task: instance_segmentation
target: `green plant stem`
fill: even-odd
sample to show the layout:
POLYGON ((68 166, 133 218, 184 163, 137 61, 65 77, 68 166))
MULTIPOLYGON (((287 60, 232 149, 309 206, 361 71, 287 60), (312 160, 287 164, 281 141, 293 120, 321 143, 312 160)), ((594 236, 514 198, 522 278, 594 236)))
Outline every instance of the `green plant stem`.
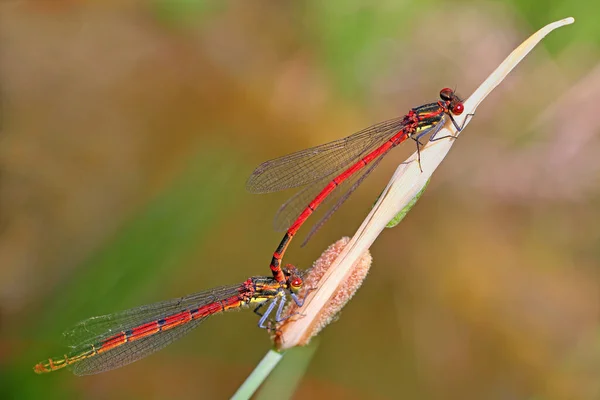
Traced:
POLYGON ((263 357, 263 358, 253 371, 238 389, 231 399, 234 400, 244 400, 250 398, 269 375, 282 358, 284 353, 280 353, 272 349, 263 357))
POLYGON ((291 399, 296 391, 310 364, 313 359, 319 344, 318 338, 314 338, 308 346, 291 348, 286 353, 286 358, 279 365, 269 376, 260 389, 259 393, 255 396, 255 400, 265 400, 274 398, 281 399, 291 399))

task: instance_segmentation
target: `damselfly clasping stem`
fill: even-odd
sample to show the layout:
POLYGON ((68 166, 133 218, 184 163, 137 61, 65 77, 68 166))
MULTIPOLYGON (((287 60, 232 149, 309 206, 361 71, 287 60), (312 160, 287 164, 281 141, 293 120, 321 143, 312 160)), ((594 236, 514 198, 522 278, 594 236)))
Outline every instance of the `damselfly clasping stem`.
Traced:
POLYGON ((351 239, 344 237, 327 248, 304 277, 304 284, 298 296, 307 299, 301 308, 296 303, 290 302, 284 313, 283 318, 289 317, 280 323, 274 335, 275 344, 278 350, 283 350, 298 345, 307 345, 312 337, 316 335, 326 326, 332 322, 347 302, 351 299, 366 277, 372 262, 372 258, 369 251, 365 251, 349 271, 347 276, 340 280, 331 278, 332 272, 330 266, 351 239), (331 292, 327 288, 333 289, 331 296, 327 299, 321 299, 320 295, 331 292), (315 296, 306 296, 314 292, 315 296), (336 285, 330 288, 329 285, 336 285))
MULTIPOLYGON (((399 213, 406 209, 418 197, 436 169, 448 153, 455 140, 450 138, 446 140, 430 141, 420 152, 420 164, 416 162, 418 156, 416 152, 399 166, 373 208, 353 237, 339 254, 321 279, 318 287, 307 296, 306 305, 299 311, 302 315, 290 318, 289 322, 281 326, 276 342, 281 350, 304 344, 317 323, 310 319, 316 317, 324 308, 328 307, 327 303, 334 297, 337 289, 352 273, 354 267, 390 221, 399 213)), ((463 128, 468 124, 477 107, 508 74, 544 37, 557 28, 574 23, 574 18, 566 18, 547 25, 535 33, 516 48, 464 103, 464 110, 455 119, 456 124, 448 122, 438 133, 439 137, 452 136, 456 137, 463 128)))

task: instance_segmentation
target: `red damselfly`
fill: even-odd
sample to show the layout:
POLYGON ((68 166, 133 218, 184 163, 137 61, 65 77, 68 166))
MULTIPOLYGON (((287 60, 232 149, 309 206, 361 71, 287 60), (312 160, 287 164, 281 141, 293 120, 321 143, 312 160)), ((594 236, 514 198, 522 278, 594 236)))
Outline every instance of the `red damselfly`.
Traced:
POLYGON ((302 277, 295 267, 289 266, 282 268, 289 286, 284 287, 272 277, 253 277, 238 285, 222 287, 175 299, 143 306, 107 315, 86 319, 64 334, 73 349, 67 354, 42 361, 33 367, 36 373, 44 373, 53 371, 69 366, 76 375, 88 375, 103 372, 129 364, 151 354, 183 336, 212 315, 226 311, 256 305, 255 312, 260 316, 259 327, 270 329, 271 323, 270 318, 276 322, 282 322, 282 310, 288 299, 288 294, 299 307, 304 302, 295 295, 303 284, 302 277), (265 313, 260 313, 260 309, 266 305, 265 313))
POLYGON ((341 192, 340 187, 354 182, 333 207, 313 228, 305 241, 327 220, 374 169, 385 155, 394 147, 409 138, 415 140, 420 161, 420 148, 423 144, 418 140, 430 133, 430 141, 443 139, 449 136, 435 138, 436 134, 448 117, 459 132, 462 128, 454 120, 453 115, 460 115, 464 110, 463 102, 450 87, 440 90, 440 100, 434 103, 424 105, 411 109, 407 115, 380 123, 342 139, 300 151, 263 163, 257 167, 248 180, 247 189, 253 193, 267 193, 306 185, 310 185, 290 198, 279 210, 275 218, 275 229, 287 231, 273 255, 270 268, 275 279, 283 285, 286 279, 281 267, 281 260, 293 237, 308 218, 333 191, 341 192))

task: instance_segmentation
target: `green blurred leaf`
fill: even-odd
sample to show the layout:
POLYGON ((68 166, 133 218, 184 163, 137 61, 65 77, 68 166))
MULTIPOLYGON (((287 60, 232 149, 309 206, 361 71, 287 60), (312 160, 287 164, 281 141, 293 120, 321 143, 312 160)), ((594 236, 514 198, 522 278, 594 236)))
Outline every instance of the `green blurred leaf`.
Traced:
POLYGON ((600 2, 576 1, 565 2, 563 1, 554 1, 548 2, 539 0, 526 2, 514 0, 511 2, 517 13, 529 23, 530 28, 523 30, 532 32, 538 29, 552 21, 559 20, 570 16, 575 17, 576 23, 569 27, 569 33, 562 35, 552 35, 545 39, 542 45, 555 54, 576 42, 588 42, 596 45, 600 45, 600 24, 597 23, 597 18, 587 18, 586 15, 597 15, 600 11, 600 2))
POLYGON ((427 2, 369 2, 361 0, 331 1, 312 0, 307 7, 309 15, 312 40, 325 64, 333 72, 332 77, 343 94, 351 96, 359 93, 365 82, 380 72, 393 49, 389 48, 391 41, 401 39, 410 29, 413 19, 409 17, 418 9, 423 10, 427 2))
POLYGON ((392 228, 399 224, 416 203, 422 195, 426 189, 430 181, 430 178, 423 187, 411 201, 385 226, 388 228, 392 228))

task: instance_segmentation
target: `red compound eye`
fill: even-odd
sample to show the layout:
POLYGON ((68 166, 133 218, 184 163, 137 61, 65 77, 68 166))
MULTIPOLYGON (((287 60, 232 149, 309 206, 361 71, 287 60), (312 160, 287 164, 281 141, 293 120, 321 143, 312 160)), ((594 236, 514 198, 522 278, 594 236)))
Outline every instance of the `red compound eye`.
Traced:
POLYGON ((292 286, 297 287, 302 285, 302 280, 299 278, 295 278, 297 279, 294 279, 291 283, 292 286))
POLYGON ((440 92, 440 98, 444 101, 451 101, 454 96, 454 92, 452 89, 448 88, 443 88, 440 92))
POLYGON ((462 114, 464 110, 464 106, 463 103, 458 103, 453 106, 452 110, 451 110, 454 115, 458 115, 462 114))

